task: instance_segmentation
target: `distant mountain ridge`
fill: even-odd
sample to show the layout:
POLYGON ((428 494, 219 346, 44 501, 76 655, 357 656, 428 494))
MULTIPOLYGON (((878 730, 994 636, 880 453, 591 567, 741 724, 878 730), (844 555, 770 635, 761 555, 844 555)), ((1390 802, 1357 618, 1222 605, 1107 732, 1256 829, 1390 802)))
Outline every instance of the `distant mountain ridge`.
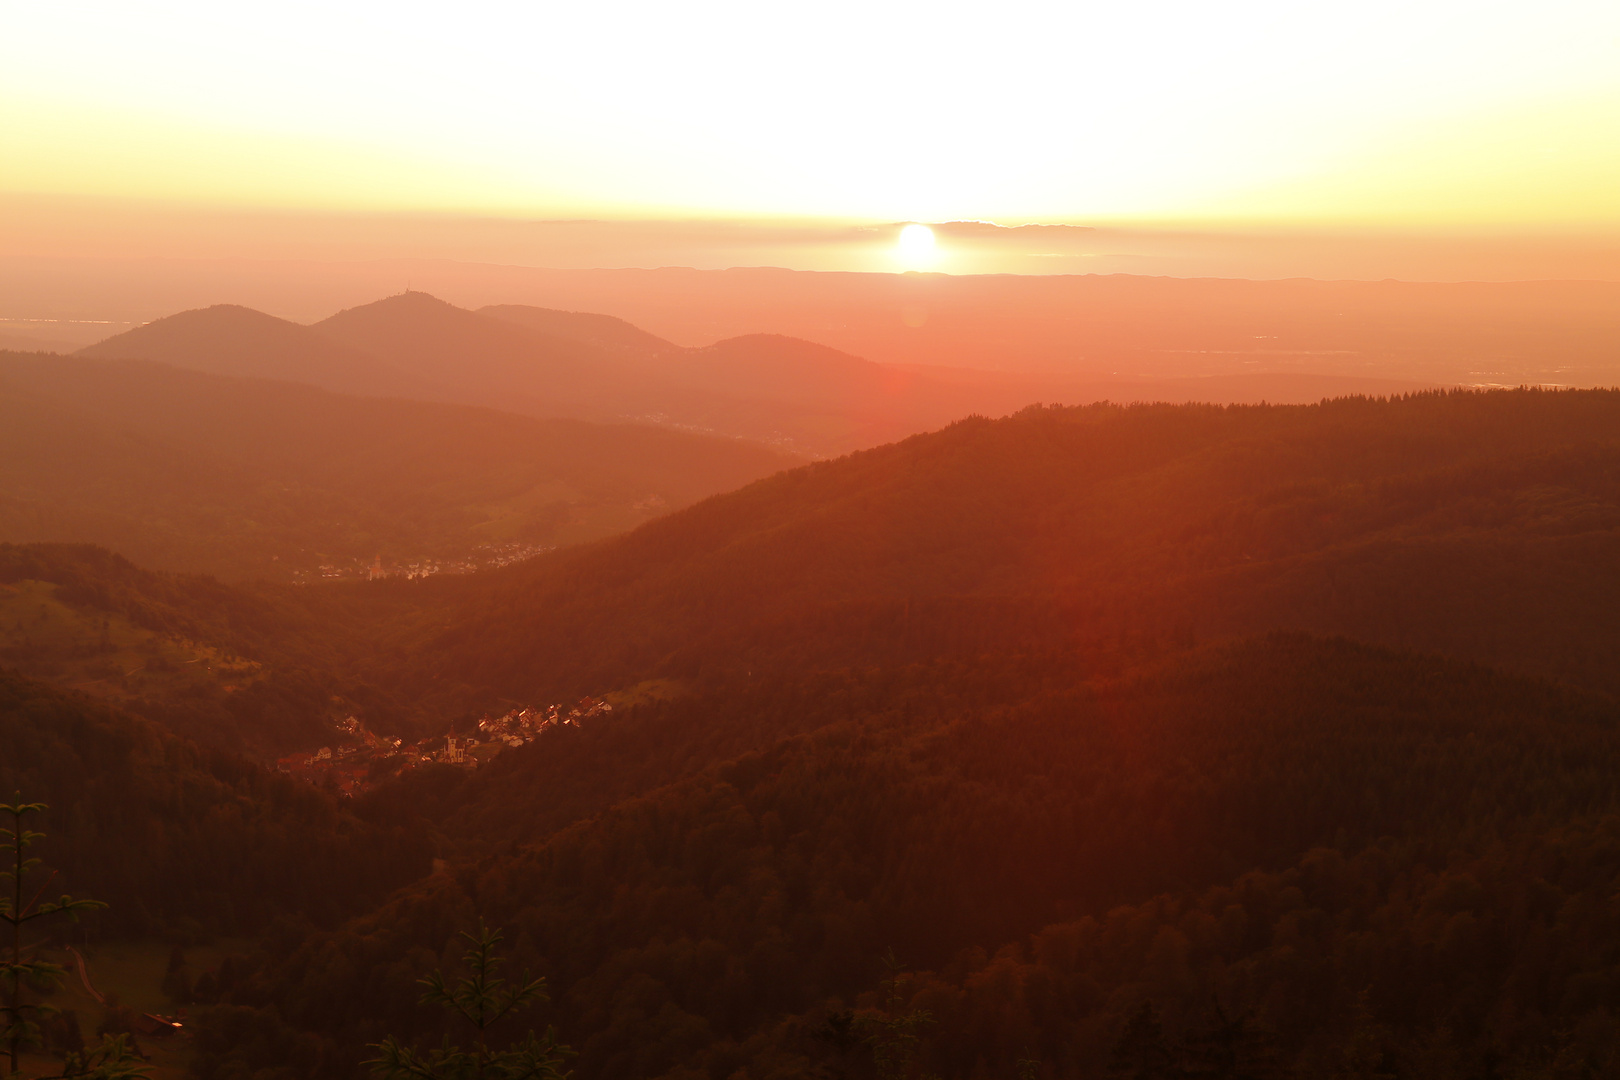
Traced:
POLYGON ((79 351, 84 357, 153 359, 225 374, 291 379, 331 389, 491 406, 535 416, 612 420, 634 419, 762 441, 814 454, 835 454, 939 426, 971 410, 984 393, 939 383, 925 374, 897 371, 812 343, 774 335, 751 335, 696 349, 681 348, 610 317, 505 304, 471 312, 418 292, 408 292, 340 312, 307 328, 242 308, 223 306, 164 318, 79 351))
POLYGON ((505 304, 470 312, 420 292, 408 292, 340 312, 307 328, 242 308, 224 306, 170 316, 81 350, 80 356, 151 359, 223 374, 289 379, 341 391, 490 406, 533 416, 645 422, 751 439, 814 456, 835 456, 940 427, 969 414, 1003 415, 1036 401, 1081 403, 1104 399, 1185 401, 1216 394, 1219 400, 1309 401, 1342 393, 1394 393, 1422 388, 1421 384, 1293 374, 1273 380, 1263 374, 1222 380, 1106 381, 883 365, 802 339, 767 333, 747 334, 698 348, 683 348, 609 316, 505 304))
POLYGON ((314 333, 365 354, 385 359, 415 379, 434 380, 449 386, 470 403, 492 404, 473 400, 487 394, 523 394, 543 404, 536 391, 550 392, 562 406, 549 415, 571 415, 611 366, 610 358, 591 346, 483 316, 418 292, 408 292, 334 314, 309 328, 314 333))
POLYGON ((220 375, 280 379, 307 383, 343 393, 404 393, 414 397, 441 391, 418 381, 403 368, 346 345, 328 334, 239 305, 223 304, 173 315, 125 332, 78 351, 77 355, 99 359, 135 359, 154 360, 220 375))
POLYGON ((570 339, 602 349, 643 355, 679 350, 680 346, 645 331, 624 320, 608 315, 557 310, 523 305, 488 305, 478 309, 478 314, 508 322, 557 337, 570 339))

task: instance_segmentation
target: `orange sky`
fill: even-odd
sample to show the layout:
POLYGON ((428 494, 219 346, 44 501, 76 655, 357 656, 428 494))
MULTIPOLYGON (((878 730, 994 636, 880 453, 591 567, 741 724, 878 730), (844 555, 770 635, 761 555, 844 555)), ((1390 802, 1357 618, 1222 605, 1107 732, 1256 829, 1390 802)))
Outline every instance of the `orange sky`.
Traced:
MULTIPOLYGON (((264 215, 399 215, 478 222, 553 219, 776 222, 818 233, 914 220, 1064 223, 1177 233, 1377 230, 1444 235, 1581 239, 1620 228, 1620 6, 1609 0, 1359 2, 929 4, 836 0, 811 6, 707 1, 688 4, 284 3, 271 7, 199 3, 11 5, 0 52, 0 255, 51 246, 89 252, 88 236, 146 228, 154 253, 181 253, 191 233, 234 221, 219 237, 271 256, 276 230, 264 215)), ((1019 250, 1019 272, 1075 271, 1074 260, 1108 253, 1019 250)), ((869 270, 891 255, 840 242, 840 265, 869 270)), ((942 237, 933 269, 983 268, 942 237)))

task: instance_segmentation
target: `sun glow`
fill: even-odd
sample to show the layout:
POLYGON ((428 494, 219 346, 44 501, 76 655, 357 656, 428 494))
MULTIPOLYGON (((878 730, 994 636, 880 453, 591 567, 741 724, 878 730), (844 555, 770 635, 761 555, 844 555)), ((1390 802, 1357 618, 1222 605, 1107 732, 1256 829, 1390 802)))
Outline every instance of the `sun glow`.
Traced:
MULTIPOLYGON (((0 193, 149 199, 224 206, 634 219, 732 216, 860 221, 1228 222, 1453 224, 1620 223, 1620 156, 1607 136, 1620 112, 1620 6, 1609 0, 1551 0, 1539 5, 1433 0, 1307 5, 1270 0, 1211 5, 1184 0, 1097 6, 1018 0, 987 19, 975 5, 831 0, 813 11, 721 0, 678 6, 635 0, 564 6, 471 0, 452 19, 424 0, 291 0, 274 8, 174 0, 137 5, 85 0, 75 4, 8 4, 0 60, 0 193), (574 43, 534 61, 536 41, 574 43), (1088 42, 1086 64, 1073 62, 1077 41, 1088 42)), ((945 263, 963 255, 948 241, 945 263)))
POLYGON ((924 269, 932 266, 938 261, 939 255, 934 231, 926 225, 918 223, 904 225, 899 234, 895 250, 896 260, 907 269, 924 269))

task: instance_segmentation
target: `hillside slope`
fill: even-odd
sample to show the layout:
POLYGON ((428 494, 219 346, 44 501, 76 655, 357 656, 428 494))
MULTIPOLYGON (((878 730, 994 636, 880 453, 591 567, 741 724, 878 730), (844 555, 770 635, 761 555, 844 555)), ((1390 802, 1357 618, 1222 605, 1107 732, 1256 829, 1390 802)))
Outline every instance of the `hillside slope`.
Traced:
MULTIPOLYGON (((917 1029, 927 1067, 945 1077, 1013 1075, 1017 1054, 1062 1077, 1097 1073, 1136 1007, 1155 1000, 1176 1037, 1265 1008, 1256 1046, 1277 1075, 1316 1075, 1356 1047, 1358 1013, 1399 1018, 1377 1029, 1381 1050, 1416 1057, 1445 1025, 1460 1059, 1533 1060, 1544 1028, 1588 1014, 1615 924, 1595 915, 1620 868, 1612 841, 1620 800, 1620 744, 1612 706, 1466 665, 1335 642, 1278 636, 1189 656, 1122 681, 1084 679, 1058 656, 862 674, 818 686, 800 705, 814 712, 830 690, 844 715, 521 847, 468 858, 341 930, 278 957, 261 983, 239 998, 327 1040, 328 1076, 350 1076, 362 1043, 399 1030, 432 1045, 439 1027, 409 981, 436 963, 455 929, 481 918, 506 928, 518 962, 547 975, 564 1036, 580 1049, 579 1075, 596 1078, 806 1074, 818 1068, 872 1076, 869 1046, 833 1038, 845 1009, 881 1017, 927 1007, 940 1022, 917 1029), (1519 891, 1470 878, 1508 850, 1536 853, 1519 891), (915 972, 887 1003, 875 992, 890 948, 915 972), (1535 949, 1554 912, 1566 941, 1535 949), (1503 948, 1468 949, 1486 933, 1503 948)), ((212 1064, 276 1065, 276 1051, 218 1048, 212 1064)), ((756 705, 744 697, 707 703, 715 723, 740 719, 756 705)), ((523 816, 510 785, 496 785, 488 810, 523 816)), ((545 786, 530 782, 530 801, 543 805, 545 786)), ((656 712, 615 722, 658 723, 656 712)))
POLYGON ((476 576, 299 590, 306 614, 329 611, 360 624, 337 687, 376 685, 444 719, 619 690, 615 711, 506 749, 476 770, 420 769, 356 801, 360 821, 423 836, 448 862, 337 930, 268 940, 257 971, 200 1018, 198 1075, 223 1077, 284 1068, 305 1076, 358 1077, 365 1044, 392 1032, 431 1045, 442 1035, 414 980, 449 961, 458 930, 502 925, 516 962, 548 977, 556 1021, 588 1079, 878 1074, 868 1034, 925 1009, 938 1023, 912 1027, 918 1067, 955 1080, 1018 1075, 1093 1077, 1136 1052, 1200 1075, 1222 1046, 1232 1074, 1273 1077, 1380 1074, 1399 1077, 1527 1075, 1568 1054, 1593 1076, 1617 1066, 1613 899, 1620 877, 1620 684, 1620 393, 1517 391, 1337 400, 1313 406, 1034 408, 777 474, 612 538, 476 576))
POLYGON ((645 357, 678 350, 679 346, 615 317, 587 312, 562 311, 525 305, 504 304, 487 306, 477 309, 477 314, 525 327, 551 336, 580 342, 601 349, 628 355, 645 357))
POLYGON ((297 381, 344 392, 486 406, 543 418, 567 417, 603 421, 641 420, 696 431, 744 437, 818 455, 841 453, 935 427, 987 405, 999 411, 1023 403, 1024 389, 998 394, 885 367, 811 343, 772 335, 752 335, 701 349, 682 349, 608 316, 507 305, 469 312, 422 293, 407 292, 338 313, 307 328, 233 305, 181 313, 123 333, 80 351, 87 357, 151 359, 208 372, 297 381))
MULTIPOLYGON (((609 317, 508 305, 468 312, 419 293, 408 293, 334 315, 311 329, 404 366, 420 377, 455 381, 464 399, 487 401, 499 394, 506 407, 536 415, 565 415, 591 418, 644 417, 689 428, 739 435, 824 455, 878 444, 947 423, 984 405, 987 397, 915 372, 901 372, 809 342, 775 335, 752 335, 697 349, 680 349, 609 317)), ((997 398, 992 404, 1005 412, 1006 403, 997 398)))
POLYGON ((369 825, 343 812, 311 788, 227 754, 203 749, 130 712, 0 670, 0 788, 49 805, 49 814, 29 825, 47 832, 47 842, 34 852, 61 874, 53 888, 108 901, 109 911, 89 917, 100 933, 168 936, 189 924, 209 933, 241 934, 259 931, 293 911, 316 923, 332 923, 426 872, 430 853, 417 837, 369 825))
POLYGON ((974 419, 902 443, 781 474, 594 548, 553 556, 470 587, 454 628, 423 638, 424 671, 514 697, 598 690, 654 675, 903 661, 1021 641, 1063 641, 1087 662, 1188 641, 1288 627, 1476 658, 1620 692, 1610 657, 1620 645, 1620 395, 1610 391, 1424 394, 1395 400, 1348 399, 1303 407, 1148 406, 1029 410, 1001 421, 974 419))
POLYGON ((625 374, 611 355, 574 339, 554 336, 462 309, 422 293, 408 292, 337 313, 309 328, 312 333, 354 349, 385 358, 415 378, 448 386, 455 400, 478 404, 506 401, 508 407, 530 415, 577 416, 625 374))
POLYGON ((208 308, 182 312, 132 329, 77 351, 79 356, 97 359, 144 359, 220 375, 278 379, 306 383, 339 392, 417 397, 440 395, 447 388, 367 352, 347 346, 307 327, 238 305, 216 305, 208 308))
POLYGON ((290 383, 210 376, 155 363, 0 353, 0 540, 93 542, 112 548, 147 566, 241 578, 360 573, 380 558, 386 568, 500 558, 502 552, 596 539, 794 464, 794 459, 761 446, 637 425, 538 420, 479 408, 340 395, 290 383))
POLYGON ((124 706, 199 744, 262 760, 347 740, 335 723, 349 714, 380 730, 403 734, 435 719, 395 692, 356 679, 353 672, 372 651, 376 624, 421 615, 424 606, 410 597, 355 593, 353 586, 303 587, 257 583, 233 586, 209 577, 144 570, 103 549, 82 545, 0 543, 0 665, 27 677, 124 706))

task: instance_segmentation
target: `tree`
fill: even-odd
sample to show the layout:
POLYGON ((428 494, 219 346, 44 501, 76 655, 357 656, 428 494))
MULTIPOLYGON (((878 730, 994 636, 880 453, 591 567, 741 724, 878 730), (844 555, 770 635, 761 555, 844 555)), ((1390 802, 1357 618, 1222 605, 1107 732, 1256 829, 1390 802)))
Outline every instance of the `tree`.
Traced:
POLYGON ((840 1080, 847 1076, 850 1053, 863 1044, 863 1036, 857 1028, 855 1012, 848 1010, 830 1012, 823 1026, 813 1032, 813 1036, 830 1047, 836 1057, 835 1076, 840 1080))
POLYGON ((0 878, 10 879, 9 895, 0 896, 0 920, 11 927, 10 957, 0 964, 0 983, 4 983, 6 1002, 0 1009, 4 1016, 3 1038, 9 1051, 10 1073, 17 1074, 22 1049, 39 1041, 39 1020, 55 1010, 44 1004, 27 1002, 28 988, 48 987, 58 982, 65 971, 60 966, 35 959, 24 961, 22 928, 30 922, 58 915, 74 919, 79 912, 107 906, 99 901, 84 899, 76 900, 65 894, 53 902, 40 902, 55 875, 53 871, 25 902, 25 878, 42 864, 40 859, 25 857, 26 849, 45 835, 23 828, 23 816, 45 811, 45 803, 23 803, 19 792, 13 804, 0 804, 0 816, 9 817, 9 828, 0 827, 0 878))
POLYGON ((928 1010, 916 1009, 902 1012, 901 1008, 905 1003, 903 966, 891 949, 881 959, 889 975, 881 983, 884 1001, 881 1012, 868 1012, 858 1015, 856 1022, 871 1050, 879 1080, 900 1080, 909 1075, 913 1061, 921 1046, 921 1032, 933 1025, 935 1019, 928 1010))
POLYGON ((451 987, 438 969, 419 983, 427 988, 420 1003, 439 1005, 473 1027, 476 1041, 470 1052, 451 1045, 447 1035, 441 1048, 421 1054, 391 1036, 375 1046, 379 1056, 366 1062, 379 1080, 565 1080, 571 1074, 560 1067, 572 1050, 558 1042, 551 1027, 539 1038, 531 1031, 524 1041, 500 1052, 490 1050, 487 1031, 509 1015, 532 1004, 547 1002, 543 979, 524 979, 510 986, 494 973, 502 962, 493 952, 502 934, 481 926, 476 934, 463 932, 471 946, 462 959, 470 973, 451 987))
POLYGON ((1174 1074, 1173 1052, 1164 1032, 1157 1011, 1151 1002, 1144 1002, 1128 1021, 1114 1046, 1109 1067, 1110 1072, 1130 1080, 1165 1080, 1174 1074))
POLYGON ((1185 1066, 1183 1071, 1189 1076, 1217 1080, 1268 1080, 1281 1074, 1277 1062, 1277 1052, 1270 1034, 1258 1021, 1251 1011, 1230 1017, 1217 999, 1214 1006, 1214 1021, 1204 1032, 1188 1037, 1182 1044, 1185 1066))
POLYGON ((62 1072, 40 1080, 149 1080, 148 1068, 126 1035, 106 1035, 97 1046, 67 1054, 62 1072))
POLYGON ((1369 1006, 1369 991, 1364 989, 1358 996, 1350 1016, 1349 1030, 1339 1045, 1336 1075, 1343 1080, 1394 1080, 1395 1073, 1386 1047, 1389 1037, 1389 1031, 1376 1021, 1369 1006))
POLYGON ((176 944, 171 951, 166 970, 161 986, 163 993, 178 1005, 188 1004, 192 999, 192 985, 189 968, 185 961, 183 948, 176 944))

